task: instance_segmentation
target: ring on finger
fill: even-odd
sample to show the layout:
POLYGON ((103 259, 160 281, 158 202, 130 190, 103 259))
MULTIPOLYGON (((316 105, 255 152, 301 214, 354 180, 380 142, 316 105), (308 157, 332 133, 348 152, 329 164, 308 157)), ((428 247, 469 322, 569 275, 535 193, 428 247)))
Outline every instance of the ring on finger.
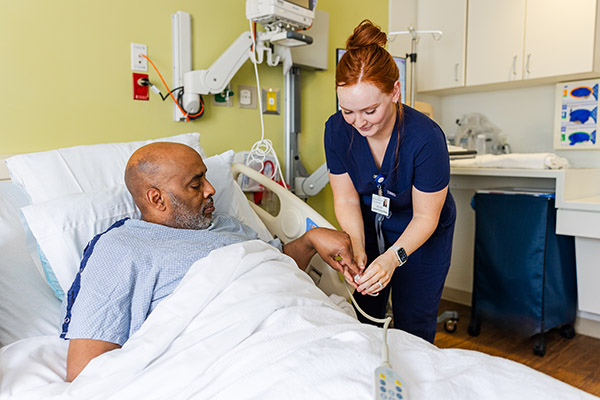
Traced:
POLYGON ((383 286, 380 280, 377 281, 379 282, 377 282, 379 286, 379 290, 383 289, 383 286))

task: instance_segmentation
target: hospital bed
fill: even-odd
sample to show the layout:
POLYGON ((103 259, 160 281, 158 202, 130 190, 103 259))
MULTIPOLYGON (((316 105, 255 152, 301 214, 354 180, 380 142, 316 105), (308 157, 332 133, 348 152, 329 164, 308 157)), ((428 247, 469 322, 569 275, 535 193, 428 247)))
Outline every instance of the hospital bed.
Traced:
MULTIPOLYGON (((59 298, 67 277, 79 268, 70 264, 90 231, 100 231, 115 218, 139 215, 123 187, 122 172, 130 153, 147 142, 85 146, 9 158, 11 181, 6 170, 0 167, 0 345, 0 399, 125 399, 138 398, 161 399, 284 399, 373 399, 383 380, 373 372, 381 365, 382 329, 359 323, 347 301, 348 293, 337 274, 315 257, 306 272, 300 271, 292 260, 260 239, 219 249, 194 264, 176 291, 160 303, 137 333, 119 350, 108 352, 93 360, 73 383, 64 383, 67 342, 58 338, 58 328, 63 317, 59 298)), ((439 348, 400 330, 388 331, 389 361, 402 380, 403 391, 382 392, 381 398, 436 399, 590 399, 595 397, 516 362, 473 351, 439 348)), ((232 166, 233 151, 206 158, 197 133, 163 139, 188 143, 203 155, 208 168, 207 177, 216 188, 215 203, 217 211, 230 213, 251 226, 263 240, 275 235, 285 242, 302 235, 308 227, 331 225, 301 200, 243 166, 232 166), (281 203, 279 214, 272 215, 250 204, 234 178, 244 173, 275 192, 281 203)))

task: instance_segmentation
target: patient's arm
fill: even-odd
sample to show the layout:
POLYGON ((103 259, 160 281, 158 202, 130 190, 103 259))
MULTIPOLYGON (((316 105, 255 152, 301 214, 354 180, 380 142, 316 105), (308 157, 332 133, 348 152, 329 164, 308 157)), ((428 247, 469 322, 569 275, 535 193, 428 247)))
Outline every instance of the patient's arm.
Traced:
POLYGON ((121 347, 120 345, 104 341, 91 339, 71 339, 69 342, 69 346, 67 358, 67 368, 66 381, 70 382, 74 380, 88 363, 94 358, 104 353, 121 347))
POLYGON ((348 282, 355 286, 353 276, 360 272, 355 263, 349 235, 344 232, 326 228, 313 228, 297 239, 284 245, 283 252, 293 258, 301 269, 305 270, 313 256, 318 253, 324 261, 336 270, 344 274, 348 282))

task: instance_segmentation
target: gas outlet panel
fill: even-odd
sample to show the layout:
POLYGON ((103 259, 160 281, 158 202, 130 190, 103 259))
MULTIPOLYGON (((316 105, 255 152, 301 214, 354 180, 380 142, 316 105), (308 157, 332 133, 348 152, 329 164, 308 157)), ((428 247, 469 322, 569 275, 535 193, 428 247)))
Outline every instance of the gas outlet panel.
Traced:
POLYGON ((149 85, 141 85, 140 83, 142 79, 148 79, 148 74, 133 73, 133 100, 142 100, 149 101, 149 85))

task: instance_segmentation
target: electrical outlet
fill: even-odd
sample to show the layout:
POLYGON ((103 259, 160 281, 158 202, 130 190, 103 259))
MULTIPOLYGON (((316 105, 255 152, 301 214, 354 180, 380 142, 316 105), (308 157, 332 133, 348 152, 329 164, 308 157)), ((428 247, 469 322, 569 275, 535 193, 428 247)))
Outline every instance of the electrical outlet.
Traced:
POLYGON ((146 58, 141 55, 142 54, 147 55, 147 46, 142 44, 131 43, 131 69, 135 71, 140 71, 144 72, 148 71, 148 63, 146 58))
POLYGON ((244 108, 257 109, 257 94, 256 87, 254 86, 238 85, 239 101, 239 107, 244 108))
POLYGON ((140 79, 148 79, 148 74, 133 73, 133 100, 142 100, 149 101, 149 86, 144 86, 140 85, 140 79))

